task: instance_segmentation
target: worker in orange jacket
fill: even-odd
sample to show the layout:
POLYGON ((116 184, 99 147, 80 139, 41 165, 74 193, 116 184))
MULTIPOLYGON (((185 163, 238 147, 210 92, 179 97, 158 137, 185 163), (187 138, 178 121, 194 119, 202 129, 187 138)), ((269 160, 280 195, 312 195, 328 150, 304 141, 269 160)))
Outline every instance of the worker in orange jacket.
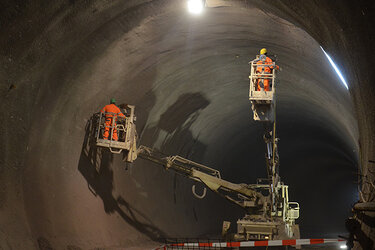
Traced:
MULTIPOLYGON (((267 74, 271 74, 273 69, 276 68, 271 64, 273 64, 273 60, 268 57, 267 56, 267 50, 268 49, 264 48, 260 50, 260 56, 258 60, 257 64, 264 64, 256 68, 256 73, 259 74, 265 73, 267 74), (266 65, 270 65, 271 66, 266 66, 266 65)), ((270 82, 273 80, 270 78, 259 78, 257 79, 256 90, 259 91, 262 89, 266 91, 270 91, 270 82)), ((279 66, 275 65, 277 70, 279 70, 279 66)), ((268 77, 270 76, 264 75, 264 77, 268 77)))
POLYGON ((103 136, 103 139, 108 139, 110 134, 111 129, 113 128, 112 137, 113 140, 117 141, 118 139, 117 131, 116 127, 117 117, 121 117, 125 118, 126 117, 115 104, 116 100, 112 98, 111 97, 110 104, 105 106, 101 111, 105 116, 105 128, 103 136))

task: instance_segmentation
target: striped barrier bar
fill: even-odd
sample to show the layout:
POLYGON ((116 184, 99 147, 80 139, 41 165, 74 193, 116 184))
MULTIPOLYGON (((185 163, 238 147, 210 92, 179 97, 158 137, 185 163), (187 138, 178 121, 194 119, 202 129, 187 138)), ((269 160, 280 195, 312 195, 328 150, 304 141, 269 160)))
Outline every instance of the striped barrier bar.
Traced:
POLYGON ((305 245, 323 244, 330 243, 335 243, 347 241, 343 239, 289 239, 287 240, 277 240, 255 241, 229 242, 222 242, 200 243, 175 243, 164 245, 153 250, 158 250, 172 248, 204 248, 211 247, 215 248, 236 247, 247 247, 270 246, 282 246, 305 245))

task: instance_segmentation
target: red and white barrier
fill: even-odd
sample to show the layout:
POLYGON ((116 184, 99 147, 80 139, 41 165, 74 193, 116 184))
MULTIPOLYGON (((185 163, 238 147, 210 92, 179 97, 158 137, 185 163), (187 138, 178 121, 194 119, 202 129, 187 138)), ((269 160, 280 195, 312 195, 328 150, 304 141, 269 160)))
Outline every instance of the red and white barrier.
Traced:
POLYGON ((153 250, 158 250, 172 248, 182 248, 187 247, 191 248, 210 247, 216 248, 223 247, 246 247, 269 246, 281 246, 304 245, 309 245, 318 244, 333 243, 342 242, 346 240, 340 239, 290 239, 288 240, 277 240, 255 241, 229 242, 222 242, 200 243, 178 243, 168 244, 155 249, 153 250))

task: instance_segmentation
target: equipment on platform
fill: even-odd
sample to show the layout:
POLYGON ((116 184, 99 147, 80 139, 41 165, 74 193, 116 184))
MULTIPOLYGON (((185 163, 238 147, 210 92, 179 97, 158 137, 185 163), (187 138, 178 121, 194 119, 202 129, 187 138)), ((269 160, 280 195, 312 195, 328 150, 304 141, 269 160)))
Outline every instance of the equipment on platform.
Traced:
POLYGON ((105 127, 105 114, 101 112, 94 114, 93 118, 95 126, 95 138, 96 146, 108 148, 111 153, 119 154, 124 152, 124 161, 133 162, 137 158, 136 149, 137 151, 136 143, 137 135, 136 130, 134 110, 135 110, 135 106, 131 105, 127 105, 127 111, 126 109, 128 115, 124 118, 113 115, 112 123, 110 127, 110 135, 108 139, 104 139, 103 135, 105 127), (112 135, 115 131, 118 136, 118 140, 115 140, 112 135))

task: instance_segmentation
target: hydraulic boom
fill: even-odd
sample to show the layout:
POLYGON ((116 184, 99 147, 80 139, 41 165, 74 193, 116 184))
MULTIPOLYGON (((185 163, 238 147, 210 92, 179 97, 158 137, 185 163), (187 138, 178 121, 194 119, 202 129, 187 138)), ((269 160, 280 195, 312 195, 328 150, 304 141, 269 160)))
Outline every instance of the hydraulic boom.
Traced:
MULTIPOLYGON (((219 171, 189 160, 180 156, 166 156, 159 152, 145 146, 140 146, 137 152, 139 157, 153 162, 163 166, 169 171, 173 171, 185 177, 204 184, 209 189, 225 198, 231 202, 245 209, 246 213, 245 217, 237 221, 237 232, 232 238, 237 240, 260 239, 281 239, 295 237, 299 234, 298 226, 294 224, 299 215, 299 208, 298 203, 289 202, 288 197, 288 187, 280 182, 277 188, 281 190, 279 199, 283 202, 274 206, 276 210, 272 214, 271 209, 271 198, 268 184, 236 184, 222 179, 219 171), (263 194, 268 192, 268 196, 263 194)), ((223 227, 223 233, 225 234, 229 227, 230 223, 224 220, 223 227)), ((192 192, 198 198, 204 198, 206 191, 205 189, 202 196, 197 194, 193 185, 192 192)))

